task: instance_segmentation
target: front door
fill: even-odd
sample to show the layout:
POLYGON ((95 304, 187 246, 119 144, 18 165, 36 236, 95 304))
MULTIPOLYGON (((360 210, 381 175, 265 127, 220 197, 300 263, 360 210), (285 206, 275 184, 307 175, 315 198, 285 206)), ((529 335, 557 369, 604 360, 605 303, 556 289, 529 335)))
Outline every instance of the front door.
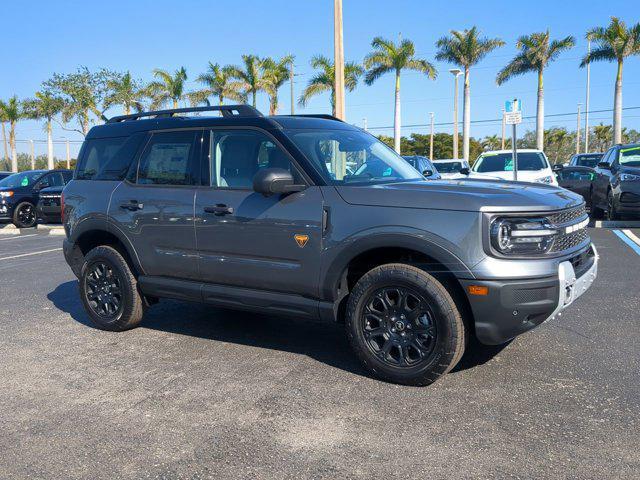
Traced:
POLYGON ((253 177, 260 168, 284 168, 290 170, 297 182, 308 184, 290 157, 273 138, 264 131, 251 129, 212 130, 205 137, 205 174, 210 186, 198 188, 195 201, 196 233, 201 279, 207 283, 238 286, 262 290, 290 292, 313 297, 317 297, 322 232, 323 198, 319 187, 309 186, 303 191, 286 195, 265 196, 253 191, 253 177))
POLYGON ((202 132, 196 129, 153 133, 139 159, 137 174, 133 178, 118 185, 112 196, 109 211, 111 227, 119 229, 130 240, 146 274, 191 279, 198 279, 198 265, 195 245, 194 200, 200 172, 199 163, 202 132))

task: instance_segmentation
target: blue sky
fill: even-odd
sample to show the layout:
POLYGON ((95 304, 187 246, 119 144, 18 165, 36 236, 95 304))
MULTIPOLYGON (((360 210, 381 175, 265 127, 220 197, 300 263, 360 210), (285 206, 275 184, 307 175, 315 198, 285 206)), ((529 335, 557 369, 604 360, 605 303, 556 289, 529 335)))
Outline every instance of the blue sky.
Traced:
MULTIPOLYGON (((189 89, 198 88, 193 80, 211 61, 223 64, 238 64, 243 53, 277 57, 291 52, 296 55, 296 98, 312 74, 308 60, 315 54, 333 55, 333 0, 247 0, 243 2, 224 0, 55 1, 21 1, 6 1, 2 7, 4 47, 0 52, 3 73, 0 77, 0 98, 15 94, 22 98, 31 96, 53 72, 69 73, 82 64, 94 70, 101 67, 130 72, 136 77, 149 81, 153 68, 175 69, 185 65, 189 76, 189 89)), ((593 26, 606 25, 613 14, 630 24, 640 21, 636 2, 615 0, 605 2, 540 0, 533 2, 395 0, 344 0, 345 59, 359 61, 369 52, 371 39, 377 35, 397 39, 399 34, 414 41, 418 55, 434 62, 440 73, 435 81, 409 71, 402 76, 402 120, 404 125, 427 124, 429 111, 435 112, 436 123, 451 122, 453 80, 448 70, 453 66, 435 61, 435 41, 451 29, 462 29, 477 25, 485 35, 502 38, 508 44, 487 57, 471 71, 472 120, 498 119, 504 100, 517 97, 523 100, 524 115, 535 115, 535 74, 519 77, 498 88, 495 83, 496 72, 515 55, 515 39, 520 35, 550 28, 553 38, 575 35, 578 44, 548 68, 545 77, 546 114, 575 112, 578 101, 584 103, 586 71, 577 67, 586 50, 585 31, 593 26)), ((387 75, 370 87, 363 84, 347 96, 347 121, 360 125, 366 116, 369 127, 391 126, 393 117, 393 76, 387 75)), ((615 68, 612 63, 592 64, 591 110, 611 109, 615 68)), ((627 60, 624 72, 624 107, 640 106, 640 56, 627 60)), ((17 136, 21 140, 46 138, 40 123, 21 122, 17 136)), ((500 133, 500 122, 472 125, 472 135, 478 137, 500 133)), ((327 95, 312 100, 303 112, 331 112, 327 95)), ((640 109, 625 111, 624 126, 640 129, 640 109)), ((575 127, 575 117, 555 117, 546 120, 546 126, 575 127)), ((288 86, 281 90, 281 113, 287 113, 290 107, 288 86)), ((610 123, 611 113, 592 113, 591 123, 610 123)), ((55 138, 82 139, 79 135, 56 128, 55 138)), ((426 127, 403 128, 403 134, 428 131, 426 127)), ((266 96, 260 94, 257 107, 267 112, 266 96)), ((451 125, 442 125, 436 131, 451 131, 451 125)), ((392 134, 392 130, 375 129, 376 133, 392 134)), ((63 146, 58 146, 55 154, 63 156, 63 146)), ((44 153, 44 146, 37 145, 37 153, 44 153)), ((532 122, 524 124, 524 129, 535 127, 532 122)))

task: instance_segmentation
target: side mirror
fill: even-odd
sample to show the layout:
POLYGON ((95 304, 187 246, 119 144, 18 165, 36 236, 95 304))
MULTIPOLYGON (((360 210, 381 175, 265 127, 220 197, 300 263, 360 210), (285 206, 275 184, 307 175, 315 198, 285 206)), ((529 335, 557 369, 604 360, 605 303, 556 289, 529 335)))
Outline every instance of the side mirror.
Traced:
POLYGON ((600 168, 604 169, 611 170, 611 166, 609 163, 605 162, 600 162, 596 165, 600 168))
POLYGON ((432 176, 434 173, 433 171, 429 169, 426 169, 422 172, 423 176, 428 177, 432 176))
POLYGON ((306 185, 295 185, 293 177, 289 171, 281 168, 266 168, 258 171, 253 178, 253 190, 266 196, 277 194, 298 192, 305 189, 306 185))
POLYGON ((560 172, 565 167, 561 164, 554 164, 552 168, 553 172, 560 172))
POLYGON ((464 167, 459 170, 459 173, 465 175, 469 175, 470 173, 470 169, 468 167, 464 167))

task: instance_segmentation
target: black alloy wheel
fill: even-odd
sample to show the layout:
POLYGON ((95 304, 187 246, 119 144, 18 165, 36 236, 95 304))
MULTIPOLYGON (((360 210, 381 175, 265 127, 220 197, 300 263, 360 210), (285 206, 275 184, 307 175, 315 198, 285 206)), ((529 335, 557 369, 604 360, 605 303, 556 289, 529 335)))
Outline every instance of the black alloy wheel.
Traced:
POLYGON ((25 202, 18 205, 15 212, 14 217, 14 222, 18 228, 31 228, 35 226, 37 218, 36 213, 36 209, 31 203, 25 202))
POLYGON ((109 319, 116 319, 122 312, 123 304, 122 281, 117 274, 112 266, 103 261, 97 261, 89 266, 86 276, 86 283, 85 294, 87 304, 94 314, 102 318, 109 319))
POLYGON ((434 350, 437 339, 437 328, 434 318, 434 314, 428 304, 427 300, 418 292, 405 287, 394 286, 383 288, 374 292, 367 298, 361 318, 361 329, 368 347, 382 362, 394 367, 413 367, 429 361, 434 350))

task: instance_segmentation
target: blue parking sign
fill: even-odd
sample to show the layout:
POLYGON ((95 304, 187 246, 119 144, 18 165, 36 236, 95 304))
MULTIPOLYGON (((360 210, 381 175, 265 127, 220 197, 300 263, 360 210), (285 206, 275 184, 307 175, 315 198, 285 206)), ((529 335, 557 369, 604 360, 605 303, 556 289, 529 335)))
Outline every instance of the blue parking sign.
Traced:
POLYGON ((519 99, 512 99, 514 100, 509 100, 505 102, 505 112, 508 113, 513 113, 520 112, 521 110, 521 100, 519 99))

